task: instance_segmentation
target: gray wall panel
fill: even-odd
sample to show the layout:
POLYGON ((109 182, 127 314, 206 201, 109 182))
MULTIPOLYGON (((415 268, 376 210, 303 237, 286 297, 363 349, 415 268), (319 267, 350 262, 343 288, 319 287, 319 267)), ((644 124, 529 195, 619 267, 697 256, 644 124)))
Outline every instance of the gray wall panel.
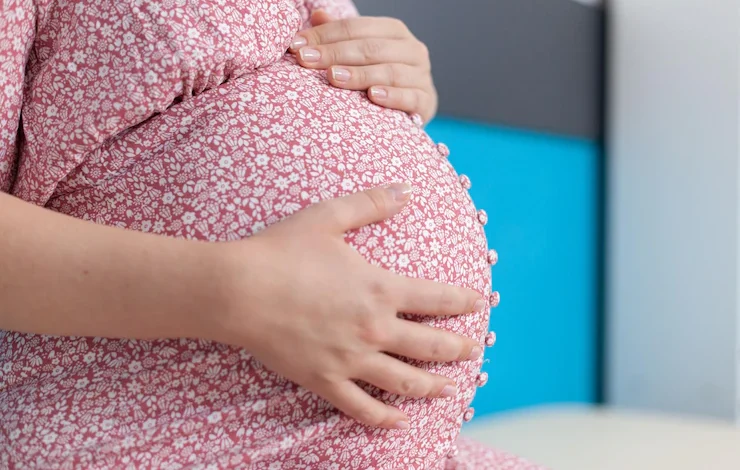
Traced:
POLYGON ((440 112, 450 115, 591 138, 598 137, 601 132, 601 89, 603 8, 576 3, 570 0, 468 0, 444 1, 436 0, 354 0, 363 15, 387 15, 403 19, 414 33, 430 47, 433 63, 435 80, 440 93, 440 112))

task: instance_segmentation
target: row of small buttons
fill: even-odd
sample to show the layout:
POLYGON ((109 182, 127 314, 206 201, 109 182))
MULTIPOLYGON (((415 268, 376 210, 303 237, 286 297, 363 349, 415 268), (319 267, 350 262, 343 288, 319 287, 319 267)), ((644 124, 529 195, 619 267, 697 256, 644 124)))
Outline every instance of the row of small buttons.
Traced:
MULTIPOLYGON (((494 290, 489 297, 490 308, 496 308, 500 302, 500 293, 494 290)), ((487 254, 487 262, 492 266, 496 265, 498 261, 498 254, 496 250, 490 249, 487 254)), ((463 189, 468 190, 472 189, 472 180, 466 175, 462 175, 458 178, 463 189)), ((481 387, 485 386, 488 381, 488 373, 482 372, 476 376, 476 386, 481 387)), ((481 209, 477 212, 476 216, 479 223, 483 226, 487 224, 489 219, 486 211, 481 209)), ((496 341, 496 336, 495 332, 491 331, 485 337, 483 341, 486 347, 492 347, 496 341)), ((443 143, 437 143, 437 149, 440 155, 445 158, 449 157, 450 153, 448 146, 443 143)), ((462 418, 467 423, 473 419, 475 411, 473 406, 464 411, 462 418)), ((448 458, 453 458, 457 456, 458 452, 457 447, 453 444, 448 454, 448 458)))

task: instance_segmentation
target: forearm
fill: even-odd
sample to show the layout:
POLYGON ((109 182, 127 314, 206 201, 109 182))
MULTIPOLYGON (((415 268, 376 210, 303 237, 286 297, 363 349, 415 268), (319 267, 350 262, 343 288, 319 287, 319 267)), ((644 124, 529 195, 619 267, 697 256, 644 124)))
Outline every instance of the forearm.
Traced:
POLYGON ((218 307, 218 271, 208 255, 205 243, 167 238, 93 224, 36 207, 0 192, 0 329, 42 334, 148 339, 193 336, 197 329, 198 314, 205 309, 218 307))

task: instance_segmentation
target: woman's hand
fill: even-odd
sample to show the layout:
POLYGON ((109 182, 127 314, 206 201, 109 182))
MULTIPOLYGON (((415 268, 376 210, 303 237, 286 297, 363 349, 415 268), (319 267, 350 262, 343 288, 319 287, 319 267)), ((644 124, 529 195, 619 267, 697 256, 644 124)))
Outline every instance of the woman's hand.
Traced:
POLYGON ((169 238, 99 225, 49 211, 0 193, 0 325, 0 329, 48 335, 146 339, 167 338, 202 338, 244 347, 267 367, 322 396, 344 412, 366 424, 394 428, 409 427, 404 413, 369 397, 353 380, 361 380, 390 392, 412 397, 441 397, 454 395, 456 388, 452 380, 417 369, 385 353, 438 362, 477 359, 483 353, 477 341, 397 317, 398 312, 432 315, 456 315, 482 310, 487 305, 477 293, 465 289, 399 276, 370 264, 344 241, 344 232, 394 216, 403 207, 410 195, 408 187, 395 185, 324 202, 308 208, 246 240, 228 243, 207 243, 169 238))
POLYGON ((317 11, 311 18, 313 27, 300 32, 292 42, 291 49, 302 66, 315 69, 328 69, 327 76, 331 84, 337 87, 354 90, 367 90, 369 98, 376 104, 386 107, 419 114, 425 122, 429 122, 437 111, 437 93, 433 83, 428 49, 408 29, 402 21, 392 18, 360 17, 336 21, 323 11, 317 11))
POLYGON ((360 380, 395 394, 414 397, 447 397, 456 394, 456 384, 447 378, 427 372, 396 359, 389 354, 428 361, 448 362, 478 359, 483 354, 478 341, 397 317, 400 312, 438 316, 458 315, 483 310, 486 304, 478 293, 466 289, 400 276, 370 264, 344 241, 345 232, 388 218, 400 211, 411 195, 407 185, 392 185, 317 204, 271 227, 246 241, 213 245, 214 249, 225 249, 226 270, 237 283, 231 283, 225 295, 236 300, 211 326, 211 339, 244 347, 267 367, 323 397, 348 415, 370 426, 400 429, 409 428, 408 418, 399 410, 374 399, 353 381, 360 380))

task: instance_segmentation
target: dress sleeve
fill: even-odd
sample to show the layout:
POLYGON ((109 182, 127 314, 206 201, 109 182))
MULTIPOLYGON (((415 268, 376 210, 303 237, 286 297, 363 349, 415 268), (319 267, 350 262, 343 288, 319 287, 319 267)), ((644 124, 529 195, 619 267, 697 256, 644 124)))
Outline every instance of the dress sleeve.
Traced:
POLYGON ((0 191, 9 192, 11 187, 17 161, 20 116, 23 99, 24 79, 26 63, 33 40, 35 29, 35 8, 33 0, 0 0, 0 191))

